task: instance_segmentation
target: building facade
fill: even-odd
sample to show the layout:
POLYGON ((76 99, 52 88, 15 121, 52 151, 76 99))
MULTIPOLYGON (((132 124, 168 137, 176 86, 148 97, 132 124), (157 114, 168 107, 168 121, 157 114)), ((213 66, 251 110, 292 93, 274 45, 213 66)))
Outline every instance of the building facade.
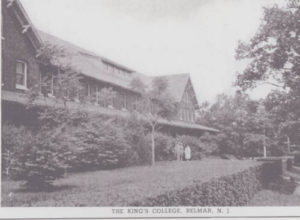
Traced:
MULTIPOLYGON (((21 4, 18 0, 2 0, 2 7, 2 106, 2 118, 6 118, 5 106, 11 103, 20 103, 24 102, 24 93, 34 86, 38 86, 41 94, 47 98, 53 101, 56 95, 56 85, 58 75, 64 70, 58 65, 45 65, 40 58, 40 48, 47 46, 63 51, 63 55, 56 58, 59 64, 68 66, 73 71, 81 75, 82 90, 78 92, 78 96, 84 96, 88 101, 84 103, 87 109, 92 109, 97 112, 101 113, 109 112, 103 108, 110 107, 109 111, 118 114, 126 114, 136 108, 136 103, 140 96, 139 92, 133 89, 131 84, 132 80, 137 78, 143 82, 146 86, 150 86, 152 81, 156 77, 151 77, 135 71, 127 67, 51 35, 35 29, 33 25, 21 4), (105 103, 101 102, 100 93, 105 88, 111 88, 115 94, 111 103, 105 103), (47 81, 46 86, 43 84, 47 81)), ((180 133, 186 133, 200 135, 205 131, 212 132, 217 132, 217 130, 196 124, 195 123, 196 118, 195 113, 199 107, 196 95, 189 74, 178 74, 174 75, 158 76, 165 80, 168 84, 167 91, 178 104, 178 115, 171 121, 161 121, 173 134, 180 133)), ((77 103, 80 100, 72 100, 77 103)))

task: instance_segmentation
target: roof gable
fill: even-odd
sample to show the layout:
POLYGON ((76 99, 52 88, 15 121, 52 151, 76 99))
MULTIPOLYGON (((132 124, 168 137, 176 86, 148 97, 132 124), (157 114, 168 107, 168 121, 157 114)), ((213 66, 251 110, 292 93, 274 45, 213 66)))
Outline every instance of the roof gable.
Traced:
POLYGON ((21 28, 21 32, 28 38, 35 50, 36 51, 42 46, 42 42, 31 21, 25 10, 19 0, 4 0, 5 5, 4 3, 2 6, 8 8, 12 13, 15 17, 19 24, 21 28))
POLYGON ((186 85, 185 89, 186 90, 184 91, 189 90, 191 94, 191 97, 193 101, 195 108, 195 109, 199 109, 199 105, 197 97, 192 83, 190 77, 186 85))
POLYGON ((160 77, 166 80, 168 84, 168 89, 167 87, 168 92, 172 95, 176 102, 180 102, 182 98, 184 92, 188 82, 190 78, 189 74, 176 74, 172 75, 168 75, 162 76, 160 77))

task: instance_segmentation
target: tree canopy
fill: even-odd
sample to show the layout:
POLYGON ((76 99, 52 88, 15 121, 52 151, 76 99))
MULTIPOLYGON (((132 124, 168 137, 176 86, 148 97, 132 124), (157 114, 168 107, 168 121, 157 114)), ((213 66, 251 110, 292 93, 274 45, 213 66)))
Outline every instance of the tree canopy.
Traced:
POLYGON ((235 84, 245 91, 256 87, 262 84, 268 84, 273 85, 273 89, 264 100, 263 103, 273 123, 273 127, 276 128, 277 139, 286 137, 291 138, 292 142, 299 145, 300 141, 300 21, 300 6, 295 1, 291 1, 284 7, 273 6, 269 8, 265 8, 262 22, 255 36, 248 42, 240 42, 236 52, 236 59, 249 62, 246 68, 242 73, 239 73, 235 84))

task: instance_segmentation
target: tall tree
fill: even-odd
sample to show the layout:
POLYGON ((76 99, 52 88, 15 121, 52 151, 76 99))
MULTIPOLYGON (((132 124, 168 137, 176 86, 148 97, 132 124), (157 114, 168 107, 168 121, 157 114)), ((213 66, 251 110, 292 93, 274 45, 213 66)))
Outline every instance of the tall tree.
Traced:
POLYGON ((155 165, 155 134, 158 128, 160 120, 169 120, 177 114, 177 104, 170 95, 167 90, 169 84, 163 78, 159 78, 159 77, 152 80, 151 90, 147 89, 146 85, 140 80, 134 78, 132 82, 133 89, 135 89, 140 93, 140 97, 137 103, 136 113, 142 117, 142 118, 150 128, 151 136, 152 165, 155 165))
POLYGON ((276 6, 264 9, 264 15, 261 26, 255 36, 247 43, 240 43, 236 51, 236 58, 239 60, 245 60, 249 62, 248 66, 242 73, 238 74, 236 84, 246 91, 261 84, 270 84, 274 86, 274 89, 265 100, 266 109, 274 116, 274 125, 278 130, 278 138, 281 136, 291 136, 295 142, 299 142, 300 130, 300 21, 300 7, 298 1, 290 1, 286 7, 280 8, 276 6))

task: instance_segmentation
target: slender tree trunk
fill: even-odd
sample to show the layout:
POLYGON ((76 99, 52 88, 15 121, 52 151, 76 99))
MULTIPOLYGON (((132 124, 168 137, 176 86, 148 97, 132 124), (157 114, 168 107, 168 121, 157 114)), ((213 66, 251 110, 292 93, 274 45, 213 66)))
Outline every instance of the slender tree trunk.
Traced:
POLYGON ((11 164, 10 151, 8 151, 8 163, 6 169, 6 175, 9 176, 9 173, 11 164))
POLYGON ((264 150, 263 148, 264 152, 264 158, 267 158, 267 153, 266 146, 266 142, 265 138, 266 140, 265 135, 265 130, 264 128, 264 133, 263 146, 264 150))
POLYGON ((152 125, 151 135, 152 149, 152 161, 151 165, 154 166, 155 164, 155 140, 154 135, 155 131, 155 127, 156 126, 152 125))
POLYGON ((289 136, 287 136, 287 142, 288 150, 288 154, 290 154, 291 153, 290 140, 289 136))

